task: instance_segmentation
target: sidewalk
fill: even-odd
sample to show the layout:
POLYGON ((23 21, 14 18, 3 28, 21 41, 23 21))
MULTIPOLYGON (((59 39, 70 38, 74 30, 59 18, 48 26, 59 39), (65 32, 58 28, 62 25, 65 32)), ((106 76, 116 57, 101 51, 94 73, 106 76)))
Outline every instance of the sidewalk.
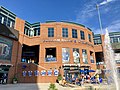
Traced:
MULTIPOLYGON (((48 90, 50 83, 43 83, 33 84, 35 83, 29 84, 31 83, 27 84, 26 83, 22 84, 12 84, 0 85, 0 90, 48 90)), ((114 86, 113 85, 109 85, 97 84, 84 84, 83 86, 79 86, 71 84, 68 86, 64 87, 62 86, 57 83, 55 83, 57 89, 60 90, 107 90, 108 87, 109 89, 110 90, 116 90, 114 86)))

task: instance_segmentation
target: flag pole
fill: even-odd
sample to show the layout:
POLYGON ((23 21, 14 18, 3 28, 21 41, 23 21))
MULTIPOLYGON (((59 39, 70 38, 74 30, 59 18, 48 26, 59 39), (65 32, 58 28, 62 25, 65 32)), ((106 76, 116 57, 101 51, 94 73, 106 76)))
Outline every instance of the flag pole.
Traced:
POLYGON ((101 36, 103 34, 102 27, 101 17, 100 14, 99 5, 97 3, 96 5, 98 13, 98 17, 100 26, 101 36))
MULTIPOLYGON (((103 44, 104 46, 103 42, 104 44, 102 36, 103 36, 103 34, 102 25, 100 12, 98 3, 97 5, 96 3, 97 13, 98 11, 98 16, 100 28, 101 34, 100 33, 101 39, 102 44, 101 42, 101 44, 103 56, 103 58, 101 58, 104 63, 103 65, 105 66, 104 51, 103 44)), ((104 79, 105 77, 105 75, 103 74, 104 79)))

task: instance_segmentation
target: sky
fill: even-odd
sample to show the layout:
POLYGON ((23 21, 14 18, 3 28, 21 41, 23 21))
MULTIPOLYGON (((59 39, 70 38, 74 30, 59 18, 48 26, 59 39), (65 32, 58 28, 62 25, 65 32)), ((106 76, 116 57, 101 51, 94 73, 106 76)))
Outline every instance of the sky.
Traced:
POLYGON ((102 32, 105 33, 105 29, 107 28, 109 32, 120 32, 120 0, 108 0, 108 2, 105 1, 107 0, 0 0, 0 6, 2 6, 9 10, 15 14, 20 18, 27 21, 31 23, 40 22, 40 23, 44 23, 47 21, 55 21, 59 22, 62 21, 66 21, 73 22, 85 25, 85 26, 90 28, 95 34, 99 34, 101 33, 98 16, 98 11, 96 8, 96 4, 100 5, 99 6, 100 14, 102 25, 102 32))

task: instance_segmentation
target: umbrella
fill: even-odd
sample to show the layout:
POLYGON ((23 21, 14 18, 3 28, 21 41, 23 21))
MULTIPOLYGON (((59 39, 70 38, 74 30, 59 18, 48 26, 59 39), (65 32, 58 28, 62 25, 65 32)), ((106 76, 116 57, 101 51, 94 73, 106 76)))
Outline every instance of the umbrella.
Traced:
POLYGON ((87 72, 95 72, 95 70, 90 70, 87 72))
POLYGON ((80 70, 81 74, 82 73, 86 72, 84 70, 80 70))

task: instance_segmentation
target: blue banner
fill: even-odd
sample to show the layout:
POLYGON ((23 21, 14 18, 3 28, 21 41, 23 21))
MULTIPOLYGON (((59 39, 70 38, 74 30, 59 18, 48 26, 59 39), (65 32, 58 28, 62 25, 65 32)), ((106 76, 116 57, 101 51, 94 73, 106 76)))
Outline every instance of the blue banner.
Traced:
POLYGON ((49 75, 47 76, 51 76, 52 74, 52 70, 48 70, 47 74, 49 75))
POLYGON ((45 76, 46 75, 46 71, 44 70, 41 71, 41 76, 45 76))
POLYGON ((28 71, 28 76, 32 76, 32 71, 28 71))
POLYGON ((54 71, 54 75, 57 76, 58 76, 59 72, 56 68, 54 71))
POLYGON ((33 72, 35 73, 34 74, 35 76, 39 76, 39 71, 37 70, 33 72))
POLYGON ((25 77, 27 73, 27 71, 23 71, 22 75, 25 77))

